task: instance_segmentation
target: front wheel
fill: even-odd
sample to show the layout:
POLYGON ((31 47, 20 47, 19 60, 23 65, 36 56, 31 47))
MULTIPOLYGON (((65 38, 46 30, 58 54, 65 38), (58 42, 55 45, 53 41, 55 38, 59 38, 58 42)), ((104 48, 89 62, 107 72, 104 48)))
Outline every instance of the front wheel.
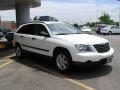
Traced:
POLYGON ((56 64, 57 68, 61 71, 66 71, 70 70, 70 69, 72 65, 72 60, 70 55, 66 52, 61 52, 57 53, 57 55, 55 57, 56 64))

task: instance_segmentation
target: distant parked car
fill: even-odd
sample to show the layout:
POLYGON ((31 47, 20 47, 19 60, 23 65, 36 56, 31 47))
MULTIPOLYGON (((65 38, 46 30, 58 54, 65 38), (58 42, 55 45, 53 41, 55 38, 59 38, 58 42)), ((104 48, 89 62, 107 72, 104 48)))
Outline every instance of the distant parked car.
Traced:
POLYGON ((81 31, 85 32, 89 34, 93 33, 92 32, 92 29, 88 26, 83 26, 81 29, 81 31))
POLYGON ((110 35, 114 33, 115 34, 120 33, 120 27, 113 25, 108 25, 110 26, 106 26, 105 28, 102 28, 100 32, 104 34, 109 34, 110 35))
POLYGON ((96 33, 99 34, 101 33, 101 29, 107 26, 107 24, 98 24, 96 28, 96 33))
POLYGON ((5 36, 5 37, 8 41, 12 41, 13 40, 14 32, 8 32, 5 36))
POLYGON ((1 31, 0 33, 0 38, 3 38, 4 36, 4 35, 1 31))
POLYGON ((12 30, 4 28, 0 28, 0 33, 1 31, 4 35, 8 33, 8 32, 12 32, 10 31, 12 30))

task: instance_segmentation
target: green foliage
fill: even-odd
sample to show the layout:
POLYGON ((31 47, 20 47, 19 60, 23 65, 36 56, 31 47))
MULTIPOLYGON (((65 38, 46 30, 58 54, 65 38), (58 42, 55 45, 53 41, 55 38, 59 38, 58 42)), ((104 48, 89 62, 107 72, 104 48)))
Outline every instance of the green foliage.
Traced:
POLYGON ((111 18, 109 14, 104 12, 102 16, 99 17, 99 21, 100 19, 99 23, 104 24, 114 24, 114 22, 111 18))
POLYGON ((76 23, 72 25, 75 27, 79 27, 80 26, 76 23))
POLYGON ((94 27, 98 24, 95 22, 93 22, 89 24, 90 27, 94 27))
POLYGON ((119 22, 114 22, 115 25, 119 26, 119 22))

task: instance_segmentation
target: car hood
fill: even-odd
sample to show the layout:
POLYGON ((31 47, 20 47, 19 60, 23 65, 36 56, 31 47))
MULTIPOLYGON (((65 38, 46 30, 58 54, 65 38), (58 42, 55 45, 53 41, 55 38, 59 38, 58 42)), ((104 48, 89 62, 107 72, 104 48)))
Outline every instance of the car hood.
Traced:
POLYGON ((55 35, 55 38, 58 39, 67 41, 71 42, 75 44, 85 44, 89 45, 94 44, 103 44, 108 42, 109 41, 105 39, 97 36, 86 34, 73 34, 69 35, 55 35))

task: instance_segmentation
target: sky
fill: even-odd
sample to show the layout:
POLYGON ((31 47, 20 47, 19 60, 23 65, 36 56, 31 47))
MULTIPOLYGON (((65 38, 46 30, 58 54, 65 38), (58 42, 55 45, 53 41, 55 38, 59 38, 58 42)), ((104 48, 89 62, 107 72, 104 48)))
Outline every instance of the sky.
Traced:
MULTIPOLYGON (((35 17, 36 16, 42 16, 47 15, 52 16, 58 19, 63 22, 77 23, 84 24, 82 23, 97 21, 97 18, 102 15, 103 12, 109 13, 110 14, 112 19, 116 21, 120 20, 119 19, 119 4, 120 2, 116 1, 118 0, 42 0, 41 5, 40 7, 34 8, 33 8, 30 10, 31 14, 31 18, 35 17)), ((0 11, 0 15, 3 21, 4 20, 14 20, 16 19, 15 15, 15 11, 13 10, 9 10, 5 11, 0 11)))

